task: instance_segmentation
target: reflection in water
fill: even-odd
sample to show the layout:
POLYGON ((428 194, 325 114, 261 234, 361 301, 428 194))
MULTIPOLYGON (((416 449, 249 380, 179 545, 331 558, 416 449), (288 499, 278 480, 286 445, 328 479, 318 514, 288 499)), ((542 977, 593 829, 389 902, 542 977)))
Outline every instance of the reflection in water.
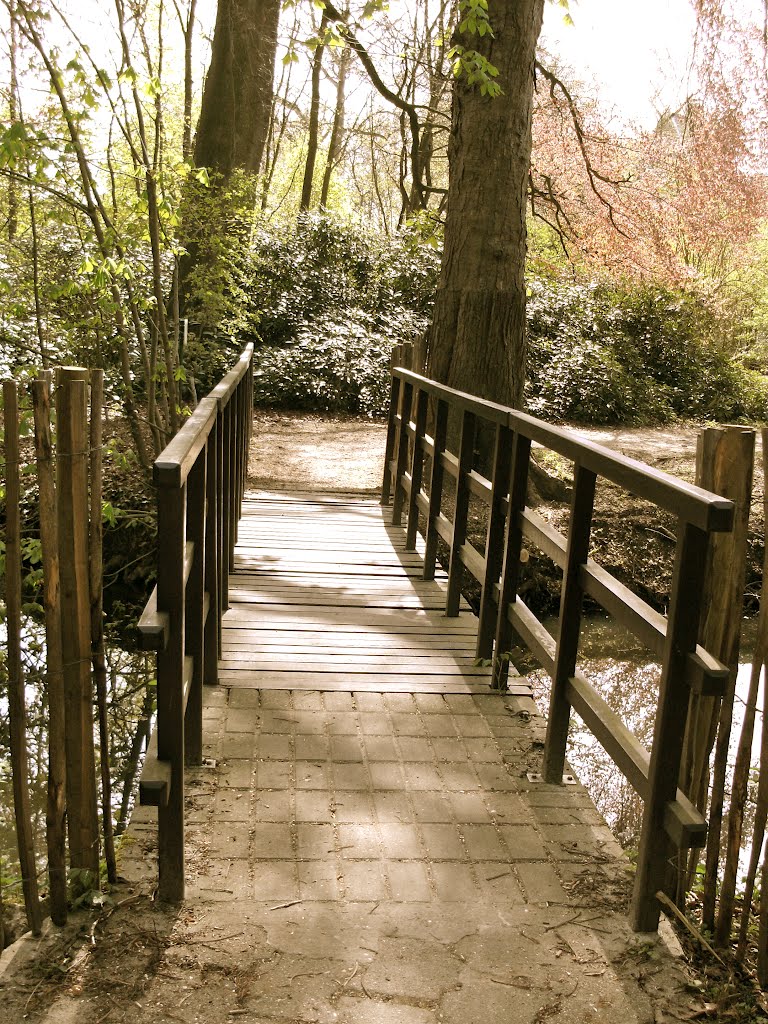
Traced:
MULTIPOLYGON (((649 750, 652 742, 661 664, 650 658, 647 648, 610 619, 594 617, 583 622, 578 669, 649 750)), ((642 802, 595 738, 573 714, 569 736, 568 759, 575 773, 588 789, 597 807, 625 848, 637 848, 642 822, 642 802)), ((746 619, 743 624, 741 665, 738 676, 729 768, 729 782, 744 713, 744 703, 749 682, 749 658, 754 645, 756 619, 746 619)), ((550 679, 542 669, 530 674, 536 699, 544 714, 548 708, 550 679)), ((759 758, 759 721, 753 748, 753 766, 759 758)), ((744 836, 751 835, 751 804, 747 809, 744 836)), ((556 636, 557 620, 544 622, 547 629, 556 636)))
MULTIPOLYGON (((118 825, 126 820, 131 807, 140 759, 148 733, 154 698, 154 657, 108 644, 106 652, 108 671, 108 712, 111 738, 110 763, 113 792, 113 819, 118 825)), ((46 859, 45 820, 47 777, 47 711, 44 682, 44 628, 29 618, 23 625, 23 659, 26 696, 30 794, 36 852, 43 891, 47 887, 44 876, 46 859)), ((0 699, 0 883, 4 902, 19 902, 21 898, 13 802, 7 698, 0 699)), ((0 690, 7 691, 7 674, 4 637, 0 636, 0 690)), ((98 730, 95 729, 98 779, 98 730)))

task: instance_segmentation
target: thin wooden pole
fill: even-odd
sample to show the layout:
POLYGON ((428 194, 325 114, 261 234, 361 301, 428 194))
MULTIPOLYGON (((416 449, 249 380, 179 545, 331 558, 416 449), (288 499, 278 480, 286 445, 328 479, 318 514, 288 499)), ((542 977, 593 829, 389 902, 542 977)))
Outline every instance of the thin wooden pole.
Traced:
POLYGON ((48 711, 48 769, 46 818, 49 886, 51 920, 60 927, 67 922, 66 798, 65 716, 64 705, 57 518, 51 426, 50 394, 51 372, 46 370, 32 385, 39 502, 40 529, 43 575, 43 598, 46 634, 46 676, 48 711))
POLYGON ((91 654, 97 702, 100 744, 100 763, 102 806, 102 829, 107 877, 110 884, 117 883, 117 873, 112 815, 112 788, 110 772, 110 736, 107 705, 107 671, 103 625, 103 601, 102 444, 103 370, 95 369, 91 371, 90 438, 90 508, 89 563, 91 654))
POLYGON ((8 663, 8 694, 11 762, 17 840, 27 921, 34 935, 40 935, 42 921, 37 884, 34 842, 28 780, 28 757, 26 741, 26 714, 21 646, 21 535, 20 512, 21 486, 19 438, 19 416, 17 387, 15 381, 5 381, 3 385, 6 479, 6 595, 8 663))
POLYGON ((88 551, 88 487, 87 370, 79 368, 59 368, 57 372, 57 482, 59 559, 61 578, 61 608, 65 703, 67 766, 67 816, 71 867, 88 872, 93 876, 85 884, 95 884, 99 867, 99 835, 93 735, 93 704, 90 667, 91 653, 88 551))

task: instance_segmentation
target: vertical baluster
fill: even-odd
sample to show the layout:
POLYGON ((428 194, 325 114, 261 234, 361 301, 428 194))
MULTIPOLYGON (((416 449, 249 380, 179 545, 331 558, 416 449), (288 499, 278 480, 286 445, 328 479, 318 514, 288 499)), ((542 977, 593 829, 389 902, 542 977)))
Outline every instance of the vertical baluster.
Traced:
POLYGON ((508 426, 499 423, 496 428, 495 445, 491 480, 492 484, 485 552, 485 572, 482 584, 476 654, 477 658, 487 659, 491 656, 498 612, 496 586, 499 582, 503 563, 505 519, 503 504, 509 490, 512 450, 512 433, 508 426))
POLYGON ((676 797, 689 695, 684 682, 687 657, 696 647, 705 574, 708 537, 706 532, 687 523, 679 528, 656 718, 635 883, 630 915, 630 926, 637 931, 651 931, 657 929, 660 909, 655 893, 669 890, 669 864, 673 845, 664 828, 664 817, 667 804, 676 797))
POLYGON ((424 439, 426 427, 428 404, 428 393, 419 389, 416 399, 415 430, 411 466, 411 488, 408 504, 406 539, 406 550, 414 550, 416 546, 419 513, 418 506, 418 497, 421 490, 423 475, 424 453, 424 439))
POLYGON ((566 692, 568 680, 575 672, 578 650, 583 594, 579 577, 581 565, 585 563, 588 556, 596 478, 596 474, 577 463, 574 468, 574 483, 570 514, 566 559, 561 591, 559 633, 551 689, 549 713, 542 772, 547 783, 561 783, 565 759, 570 712, 566 692))
POLYGON ((530 439, 517 432, 512 443, 512 463, 509 492, 509 505, 505 528, 503 565, 496 626, 493 687, 500 690, 506 689, 509 667, 509 662, 505 657, 512 644, 512 629, 508 616, 509 605, 516 601, 519 577, 523 535, 520 526, 519 517, 526 504, 531 444, 530 439))
POLYGON ((432 461, 430 477, 429 504, 426 527, 423 580, 434 580, 438 538, 437 521, 441 512, 444 469, 442 458, 446 447, 449 407, 447 402, 439 399, 436 406, 432 461))
POLYGON ((231 418, 231 404, 227 402, 222 409, 222 460, 221 505, 220 509, 222 542, 221 547, 220 576, 221 584, 223 610, 227 610, 229 606, 228 591, 230 566, 231 520, 230 508, 231 504, 231 451, 232 441, 231 418))
POLYGON ((413 390, 413 384, 409 381, 405 381, 402 390, 402 399, 396 449, 396 467, 394 483, 394 494, 392 514, 392 525, 401 525, 402 510, 405 499, 405 491, 403 480, 408 462, 409 447, 408 428, 412 408, 413 390))
POLYGON ((386 506, 390 502, 392 490, 392 461, 394 457, 396 437, 396 419, 400 390, 400 380, 394 373, 394 367, 391 372, 390 383, 390 394, 388 410, 387 429, 382 485, 381 505, 386 506))
POLYGON ((184 635, 184 574, 186 486, 158 483, 158 536, 163 539, 158 548, 158 609, 169 614, 168 643, 157 653, 157 722, 158 758, 171 764, 171 781, 168 803, 158 808, 159 895, 166 902, 180 902, 184 897, 184 730, 183 705, 184 635))
POLYGON ((462 418, 462 423, 456 483, 456 492, 452 539, 450 553, 449 573, 446 597, 446 615, 451 617, 459 615, 461 592, 461 577, 462 565, 460 551, 466 541, 467 531, 467 521, 470 495, 469 484, 469 476, 473 467, 473 463, 476 423, 475 413, 464 411, 462 418))
POLYGON ((207 463, 207 444, 199 454, 188 476, 187 491, 186 536, 194 545, 193 560, 186 588, 185 637, 185 654, 193 658, 193 668, 185 718, 185 760, 187 764, 199 764, 202 759, 202 697, 205 629, 204 614, 207 463))
POLYGON ((205 559, 204 584, 209 600, 209 610, 205 625, 203 680, 206 685, 215 685, 218 681, 218 659, 221 655, 221 618, 218 573, 217 491, 218 467, 218 444, 215 418, 207 445, 205 536, 205 559))

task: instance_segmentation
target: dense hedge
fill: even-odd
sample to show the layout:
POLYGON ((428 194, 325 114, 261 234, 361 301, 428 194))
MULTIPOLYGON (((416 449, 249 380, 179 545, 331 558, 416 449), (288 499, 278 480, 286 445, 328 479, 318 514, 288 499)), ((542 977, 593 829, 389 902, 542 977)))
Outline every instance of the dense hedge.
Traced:
MULTIPOLYGON (((381 414, 385 412, 388 362, 393 344, 413 340, 426 330, 439 267, 439 255, 433 246, 420 243, 416 233, 373 239, 360 228, 313 216, 293 231, 265 228, 255 240, 250 261, 249 315, 258 325, 255 376, 255 401, 274 406, 381 414)), ((529 344, 526 392, 527 409, 542 418, 595 424, 667 422, 679 418, 724 421, 768 418, 767 379, 726 355, 722 326, 712 312, 692 297, 654 286, 625 287, 582 284, 534 277, 529 280, 528 316, 529 344)))

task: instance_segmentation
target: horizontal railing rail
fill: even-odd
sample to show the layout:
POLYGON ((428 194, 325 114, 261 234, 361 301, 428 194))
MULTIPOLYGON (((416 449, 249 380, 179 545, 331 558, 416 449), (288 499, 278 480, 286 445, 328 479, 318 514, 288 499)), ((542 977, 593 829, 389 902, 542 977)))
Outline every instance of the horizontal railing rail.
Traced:
POLYGON ((732 529, 734 510, 732 502, 523 413, 452 389, 399 365, 392 369, 382 504, 392 503, 392 523, 406 526, 406 548, 415 549, 418 531, 424 534, 424 579, 434 579, 439 537, 447 547, 446 615, 458 615, 464 569, 481 585, 476 652, 478 659, 493 659, 493 686, 506 690, 510 651, 517 636, 552 677, 543 764, 544 782, 562 783, 571 710, 576 711, 644 801, 644 817, 630 921, 636 930, 655 930, 661 909, 656 894, 669 889, 668 866, 672 850, 704 846, 708 823, 677 786, 689 690, 711 695, 723 693, 728 670, 697 643, 709 535, 732 529), (589 556, 595 487, 600 477, 676 516, 674 572, 667 616, 660 614, 589 556), (588 595, 661 659, 661 672, 653 744, 649 753, 577 668, 583 600, 588 595), (527 504, 532 446, 539 445, 572 461, 573 475, 568 533, 560 533, 527 504), (563 571, 557 640, 518 595, 525 542, 537 547, 563 571), (488 507, 484 550, 479 550, 468 538, 468 517, 471 497, 488 507), (477 470, 475 449, 479 427, 495 437, 488 475, 477 470), (450 416, 460 420, 454 452, 447 446, 450 416))
POLYGON ((216 685, 221 647, 221 616, 228 606, 228 585, 247 472, 248 452, 252 426, 252 345, 247 346, 236 364, 198 406, 153 464, 153 479, 157 494, 157 523, 158 537, 157 582, 138 623, 139 645, 157 653, 157 724, 147 750, 139 790, 140 803, 158 807, 159 896, 167 902, 178 902, 184 898, 184 765, 202 763, 203 685, 216 685))

